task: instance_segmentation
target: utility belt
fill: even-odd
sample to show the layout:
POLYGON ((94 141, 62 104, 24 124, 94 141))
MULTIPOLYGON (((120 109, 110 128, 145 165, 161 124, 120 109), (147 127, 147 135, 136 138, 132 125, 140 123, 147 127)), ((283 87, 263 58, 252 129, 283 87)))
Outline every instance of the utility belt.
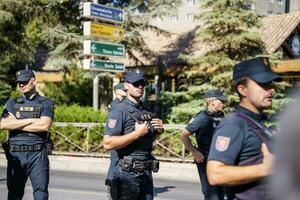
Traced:
POLYGON ((119 160, 118 163, 118 164, 121 168, 124 171, 131 172, 129 171, 138 172, 142 172, 145 170, 150 170, 154 172, 158 172, 159 168, 159 161, 155 159, 154 160, 150 160, 144 161, 133 160, 133 157, 127 156, 123 157, 125 158, 119 160))
POLYGON ((52 143, 42 143, 31 145, 21 145, 11 144, 9 143, 11 142, 7 141, 3 143, 2 142, 2 146, 6 153, 7 152, 27 152, 40 151, 44 148, 46 148, 47 149, 47 153, 50 155, 52 151, 52 143))

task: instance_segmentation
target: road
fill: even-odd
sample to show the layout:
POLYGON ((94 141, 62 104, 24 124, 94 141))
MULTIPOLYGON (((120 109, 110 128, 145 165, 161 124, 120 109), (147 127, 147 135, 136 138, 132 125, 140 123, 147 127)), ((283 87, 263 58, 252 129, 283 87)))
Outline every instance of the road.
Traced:
MULTIPOLYGON (((81 173, 57 171, 51 171, 50 182, 49 188, 50 200, 105 200, 106 192, 104 184, 105 176, 102 174, 97 174, 81 173)), ((155 191, 155 200, 203 200, 199 183, 183 181, 179 181, 160 179, 154 179, 155 191)), ((0 200, 6 200, 7 198, 6 181, 4 180, 5 176, 5 168, 0 167, 0 200)), ((32 200, 32 189, 29 180, 26 186, 25 193, 23 200, 32 200)))

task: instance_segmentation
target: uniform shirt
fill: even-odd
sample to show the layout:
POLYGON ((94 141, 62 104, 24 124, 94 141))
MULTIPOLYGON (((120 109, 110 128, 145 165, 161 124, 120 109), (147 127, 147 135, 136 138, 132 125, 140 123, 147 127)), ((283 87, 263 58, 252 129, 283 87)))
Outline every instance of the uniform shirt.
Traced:
MULTIPOLYGON (((26 106, 35 106, 36 104, 40 104, 42 105, 42 109, 40 114, 40 118, 41 117, 45 116, 50 118, 53 119, 54 115, 54 106, 53 101, 45 97, 40 96, 38 93, 31 99, 27 99, 26 97, 22 96, 18 98, 18 102, 23 105, 26 106)), ((18 115, 14 109, 13 108, 14 104, 18 104, 15 102, 16 100, 9 99, 11 100, 8 100, 3 111, 2 115, 9 113, 12 113, 15 117, 19 118, 15 115, 18 115)), ((18 137, 19 136, 18 134, 24 132, 20 130, 12 130, 14 131, 10 131, 10 138, 18 137)), ((39 136, 35 138, 38 140, 40 140, 39 136)), ((38 135, 41 133, 32 133, 38 135)), ((34 141, 34 138, 30 138, 33 139, 34 141)))
MULTIPOLYGON (((135 117, 139 118, 142 113, 146 113, 147 111, 142 104, 136 104, 127 98, 125 98, 117 107, 110 112, 108 118, 104 132, 104 135, 114 136, 118 136, 130 133, 135 130, 135 126, 136 120, 133 118, 135 117), (126 112, 119 107, 125 106, 129 112, 126 112)), ((138 156, 142 155, 140 159, 147 159, 151 155, 152 147, 155 135, 155 132, 152 128, 148 133, 122 148, 117 150, 119 158, 129 155, 134 156, 138 156)))
MULTIPOLYGON (((244 120, 238 117, 229 117, 224 119, 216 129, 215 132, 209 154, 208 160, 215 160, 219 161, 228 165, 236 165, 241 162, 243 162, 253 157, 258 157, 261 153, 261 140, 257 137, 255 133, 247 124, 244 120)), ((262 125, 266 119, 265 115, 261 115, 254 113, 240 106, 236 108, 236 112, 240 112, 246 115, 262 125)))
POLYGON ((193 117, 188 124, 185 129, 191 133, 191 134, 195 134, 198 147, 198 150, 203 154, 205 158, 207 158, 214 131, 218 123, 219 122, 213 119, 216 118, 222 118, 224 117, 224 113, 220 112, 214 112, 207 110, 203 110, 205 111, 200 112, 193 117))
POLYGON ((114 98, 116 99, 112 99, 114 100, 110 103, 109 108, 110 111, 116 107, 118 107, 116 106, 122 102, 123 101, 117 98, 114 98))

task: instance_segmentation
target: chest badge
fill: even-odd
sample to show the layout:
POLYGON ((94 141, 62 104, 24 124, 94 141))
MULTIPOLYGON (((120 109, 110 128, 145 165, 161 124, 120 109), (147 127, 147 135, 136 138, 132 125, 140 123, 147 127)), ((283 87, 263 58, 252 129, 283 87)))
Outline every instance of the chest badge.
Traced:
POLYGON ((218 151, 222 152, 227 150, 229 146, 230 140, 230 138, 228 137, 221 136, 217 136, 216 143, 215 142, 215 147, 218 151))
POLYGON ((17 116, 15 117, 19 119, 21 116, 20 112, 18 111, 17 111, 15 116, 17 116))

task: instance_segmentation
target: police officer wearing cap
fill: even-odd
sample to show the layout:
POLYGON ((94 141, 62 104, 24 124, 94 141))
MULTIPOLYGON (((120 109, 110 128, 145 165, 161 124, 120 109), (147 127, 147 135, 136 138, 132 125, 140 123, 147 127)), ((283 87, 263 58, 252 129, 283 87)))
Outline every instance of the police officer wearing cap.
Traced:
POLYGON ((228 199, 259 200, 270 199, 269 194, 268 186, 265 181, 267 177, 271 174, 273 163, 273 155, 270 153, 273 136, 264 125, 266 117, 263 113, 263 110, 271 107, 274 94, 274 88, 271 82, 280 80, 280 77, 271 70, 268 59, 259 57, 244 61, 234 66, 233 71, 233 85, 240 98, 239 106, 236 108, 235 112, 231 113, 224 118, 216 129, 214 134, 212 143, 209 154, 207 168, 208 180, 211 185, 223 185, 228 186, 228 199))
MULTIPOLYGON (((117 171, 113 169, 118 167, 118 155, 116 150, 111 150, 110 153, 110 164, 106 180, 105 179, 105 184, 107 187, 107 199, 110 200, 112 199, 110 192, 110 191, 115 179, 116 179, 118 175, 117 173, 114 172, 117 171)), ((113 87, 114 91, 115 97, 109 106, 109 111, 111 111, 118 106, 127 95, 127 90, 125 87, 124 83, 119 83, 113 87)))
POLYGON ((17 72, 17 84, 22 96, 11 100, 8 100, 4 109, 1 120, 1 128, 9 131, 9 139, 4 145, 4 147, 7 159, 7 176, 8 200, 21 200, 24 194, 24 190, 28 177, 31 181, 33 189, 33 194, 34 200, 48 200, 49 162, 47 153, 48 131, 52 123, 54 112, 53 102, 49 99, 39 95, 36 89, 36 79, 32 70, 22 70, 17 72))
POLYGON ((143 72, 138 69, 130 70, 125 74, 125 86, 127 90, 127 97, 115 108, 109 114, 104 133, 103 143, 105 148, 109 150, 116 149, 118 156, 118 167, 116 173, 118 174, 118 178, 114 181, 111 195, 114 200, 117 199, 123 200, 127 199, 134 200, 153 200, 153 188, 152 171, 158 171, 158 162, 151 154, 153 144, 155 137, 163 131, 163 125, 161 120, 157 118, 150 112, 145 109, 140 99, 144 95, 145 78, 143 72))
POLYGON ((219 200, 224 198, 224 192, 223 187, 219 186, 212 186, 208 183, 206 171, 207 159, 212 138, 215 129, 217 125, 224 116, 224 113, 222 112, 224 105, 224 103, 227 99, 222 93, 219 89, 215 90, 210 90, 206 92, 204 96, 207 106, 207 108, 194 116, 186 127, 181 133, 181 139, 187 149, 193 154, 197 167, 201 183, 202 191, 205 200, 219 200), (190 138, 191 134, 195 134, 196 137, 197 147, 194 147, 192 143, 190 138))

